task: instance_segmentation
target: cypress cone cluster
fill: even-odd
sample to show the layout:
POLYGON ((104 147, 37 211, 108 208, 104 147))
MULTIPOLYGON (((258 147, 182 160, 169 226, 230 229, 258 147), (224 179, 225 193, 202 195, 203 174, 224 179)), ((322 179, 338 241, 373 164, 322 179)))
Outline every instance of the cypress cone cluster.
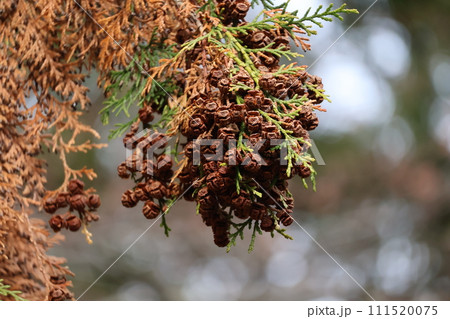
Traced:
POLYGON ((86 225, 93 221, 97 221, 100 217, 94 212, 100 207, 101 203, 99 195, 95 194, 88 194, 84 189, 84 183, 80 180, 74 179, 68 182, 68 192, 60 192, 56 194, 56 196, 47 198, 44 202, 43 207, 44 211, 49 214, 53 214, 48 223, 54 232, 58 232, 64 228, 74 232, 79 230, 82 226, 83 222, 86 225), (64 214, 54 214, 59 209, 69 207, 69 210, 64 214), (78 216, 72 213, 75 211, 78 213, 78 216))
MULTIPOLYGON (((171 58, 162 60, 160 65, 153 67, 153 74, 166 80, 169 75, 177 89, 170 92, 171 97, 157 106, 147 102, 146 98, 157 86, 150 80, 142 93, 144 100, 138 118, 124 138, 125 147, 133 150, 133 154, 117 168, 121 178, 132 177, 136 182, 135 187, 126 191, 121 198, 124 207, 133 207, 140 201, 144 202, 142 210, 145 217, 154 218, 163 212, 163 224, 167 230, 164 215, 181 194, 187 201, 194 201, 205 224, 212 228, 215 244, 221 247, 234 245, 244 228, 253 226, 254 232, 278 232, 289 238, 280 227, 292 225, 293 199, 288 189, 288 180, 297 175, 304 179, 310 177, 313 181, 315 172, 311 164, 312 158, 305 153, 309 145, 309 132, 318 126, 317 110, 323 110, 320 105, 326 98, 321 79, 308 73, 305 66, 299 66, 294 63, 287 66, 280 63, 282 58, 293 58, 301 55, 291 51, 291 42, 309 51, 308 37, 311 33, 309 29, 304 30, 292 21, 292 15, 286 13, 286 4, 277 8, 269 6, 263 13, 262 21, 247 22, 245 18, 251 6, 248 0, 218 1, 210 2, 195 16, 198 21, 176 31, 174 53, 171 58), (162 151, 170 139, 176 137, 177 145, 182 145, 181 160, 176 169, 168 154, 147 151, 157 144, 162 151), (170 129, 161 134, 161 123, 170 129)), ((158 89, 169 88, 158 84, 158 89)))
MULTIPOLYGON (((124 162, 118 166, 118 175, 122 178, 127 179, 132 175, 137 182, 135 187, 124 192, 121 199, 123 206, 128 208, 135 207, 139 201, 145 202, 142 209, 143 215, 148 219, 155 219, 159 214, 167 209, 164 199, 178 196, 178 190, 175 184, 169 183, 174 173, 172 169, 173 161, 169 155, 156 151, 164 149, 167 145, 168 138, 165 134, 157 132, 146 132, 142 136, 137 135, 139 126, 137 121, 133 126, 130 132, 128 132, 123 140, 125 147, 132 150, 133 154, 124 162), (149 149, 155 149, 149 153, 149 149), (154 155, 150 158, 148 154, 154 155)), ((139 116, 140 120, 145 126, 153 116, 150 105, 140 109, 139 116)))

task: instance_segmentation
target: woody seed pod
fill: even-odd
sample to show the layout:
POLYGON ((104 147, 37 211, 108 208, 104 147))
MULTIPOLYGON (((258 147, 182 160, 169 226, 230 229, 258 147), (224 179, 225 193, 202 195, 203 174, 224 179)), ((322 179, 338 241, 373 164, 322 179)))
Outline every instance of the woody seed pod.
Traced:
POLYGON ((69 230, 74 232, 79 230, 80 229, 82 224, 80 218, 74 215, 70 215, 66 220, 66 226, 69 230))
POLYGON ((64 290, 60 288, 55 288, 50 291, 48 299, 51 301, 64 301, 68 299, 70 299, 64 290))
POLYGON ((150 198, 161 199, 166 195, 167 191, 166 187, 160 182, 156 180, 152 181, 151 181, 145 186, 145 190, 150 198))
POLYGON ((122 162, 117 168, 117 170, 119 177, 125 179, 130 177, 130 174, 128 173, 127 166, 125 162, 122 162))
POLYGON ((140 119, 142 123, 146 124, 151 122, 154 119, 153 112, 152 108, 149 106, 145 106, 138 110, 139 119, 140 119))
POLYGON ((55 213, 58 208, 58 206, 56 200, 52 198, 51 198, 49 199, 48 199, 44 202, 43 207, 45 211, 46 212, 50 214, 51 214, 55 213))
POLYGON ((70 194, 66 192, 62 192, 64 193, 59 193, 56 198, 56 204, 58 208, 63 208, 68 206, 69 202, 70 194))
POLYGON ((99 208, 101 204, 100 196, 96 194, 93 194, 89 196, 87 204, 88 204, 89 208, 94 210, 95 209, 99 208))
POLYGON ((62 217, 61 215, 53 215, 49 221, 49 224, 51 228, 52 228, 54 232, 58 232, 63 228, 66 226, 65 221, 62 217))
POLYGON ((76 194, 80 194, 83 192, 84 188, 84 183, 81 181, 77 179, 72 179, 74 180, 69 181, 68 188, 69 192, 73 195, 76 194))
POLYGON ((143 207, 142 211, 144 216, 148 219, 152 219, 156 218, 159 214, 160 212, 160 208, 157 204, 150 200, 148 201, 146 201, 143 207))
POLYGON ((121 201, 123 206, 129 208, 136 206, 138 202, 134 191, 130 189, 130 190, 125 191, 122 196, 121 201))

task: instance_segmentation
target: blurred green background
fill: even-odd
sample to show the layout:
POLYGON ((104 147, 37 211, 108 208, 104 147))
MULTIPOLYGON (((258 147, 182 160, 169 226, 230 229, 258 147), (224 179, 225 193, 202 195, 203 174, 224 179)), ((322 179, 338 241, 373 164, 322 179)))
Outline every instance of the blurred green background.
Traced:
MULTIPOLYGON (((299 63, 313 65, 308 72, 321 76, 333 103, 325 106, 329 112, 318 115, 322 123, 312 136, 326 164, 318 167, 318 191, 304 190, 300 180, 293 180, 290 185, 296 200, 295 218, 340 265, 377 300, 449 300, 450 294, 450 2, 446 0, 421 1, 417 0, 379 0, 334 46, 328 47, 359 17, 347 16, 344 23, 329 23, 311 40, 312 48, 299 63)), ((368 296, 296 223, 287 228, 294 241, 268 235, 258 237, 254 253, 247 254, 248 237, 228 254, 214 245, 210 229, 203 225, 192 204, 180 200, 167 217, 172 230, 171 237, 166 239, 158 222, 83 296, 82 300, 369 300, 368 296)), ((81 233, 69 234, 63 245, 53 248, 51 253, 67 257, 69 266, 77 275, 73 279, 75 295, 81 295, 152 222, 145 219, 139 209, 124 209, 120 203, 121 193, 133 185, 128 181, 120 180, 116 174, 116 166, 125 159, 125 151, 120 140, 109 141, 108 148, 71 158, 77 167, 87 165, 95 168, 99 176, 90 186, 95 186, 102 197, 101 220, 89 227, 94 236, 94 245, 87 245, 81 233)), ((89 81, 93 106, 86 115, 86 120, 100 131, 106 143, 109 127, 102 127, 97 113, 104 101, 94 75, 89 81)), ((296 0, 291 3, 291 9, 303 10, 330 2, 311 0, 296 0)), ((49 185, 56 184, 61 178, 56 161, 49 157, 51 170, 49 185)), ((372 0, 346 1, 362 13, 372 4, 372 0)))

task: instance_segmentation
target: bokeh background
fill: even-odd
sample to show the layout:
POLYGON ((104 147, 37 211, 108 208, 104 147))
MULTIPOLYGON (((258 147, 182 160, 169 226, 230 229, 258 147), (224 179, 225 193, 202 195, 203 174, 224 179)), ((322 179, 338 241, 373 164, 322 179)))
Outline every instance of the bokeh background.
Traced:
MULTIPOLYGON (((299 63, 313 66, 308 72, 321 76, 333 103, 325 106, 329 111, 319 115, 321 124, 312 136, 326 164, 318 167, 318 191, 304 190, 300 180, 294 180, 291 185, 296 201, 295 218, 314 239, 362 286, 377 300, 450 300, 450 2, 446 0, 379 0, 334 46, 328 48, 358 17, 354 15, 346 17, 345 22, 328 23, 311 41, 313 49, 299 63)), ((280 237, 258 236, 254 253, 247 254, 249 236, 228 254, 213 244, 211 230, 203 225, 192 204, 180 200, 167 217, 172 233, 166 239, 158 222, 83 296, 82 300, 368 300, 369 296, 295 223, 287 231, 296 239, 289 241, 280 237)), ((112 140, 107 148, 72 158, 74 165, 94 167, 100 177, 93 183, 102 197, 101 220, 89 229, 94 235, 94 245, 88 245, 80 233, 68 234, 65 243, 51 250, 53 254, 67 257, 69 267, 77 274, 73 279, 75 295, 80 296, 152 222, 144 219, 139 209, 124 209, 120 203, 120 194, 132 185, 116 176, 116 166, 124 160, 125 152, 120 140, 112 140)), ((86 120, 100 131, 106 143, 109 127, 102 127, 97 113, 104 101, 93 76, 88 82, 93 106, 86 115, 86 120)), ((308 7, 329 4, 324 0, 294 0, 290 7, 304 12, 308 7)), ((60 182, 61 177, 57 161, 50 157, 50 185, 60 182)), ((362 13, 372 4, 374 0, 346 1, 362 13)))

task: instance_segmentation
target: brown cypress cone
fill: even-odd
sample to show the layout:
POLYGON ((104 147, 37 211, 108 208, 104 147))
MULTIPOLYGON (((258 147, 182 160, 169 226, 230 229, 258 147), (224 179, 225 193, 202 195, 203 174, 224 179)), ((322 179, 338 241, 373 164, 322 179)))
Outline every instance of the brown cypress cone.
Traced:
POLYGON ((176 34, 175 38, 178 44, 182 44, 187 41, 188 41, 192 34, 189 29, 179 29, 176 34))
POLYGON ((250 75, 245 70, 241 68, 236 75, 233 76, 232 81, 233 83, 237 84, 241 84, 249 87, 252 88, 254 87, 254 82, 250 75))
POLYGON ((286 211, 281 211, 283 212, 278 212, 276 215, 277 217, 283 225, 287 227, 288 226, 292 224, 294 220, 293 219, 286 211))
POLYGON ((251 174, 255 174, 259 172, 261 168, 262 160, 261 156, 259 154, 253 153, 247 153, 244 158, 242 162, 243 168, 245 171, 251 174))
POLYGON ((271 34, 266 30, 259 30, 252 33, 250 41, 250 45, 255 48, 262 48, 272 43, 271 34))
POLYGON ((123 141, 124 147, 128 149, 135 149, 138 143, 138 139, 135 137, 135 133, 133 132, 129 132, 124 136, 123 141))
POLYGON ((148 148, 154 145, 157 145, 159 149, 162 149, 166 147, 169 139, 165 134, 155 131, 148 137, 148 144, 147 146, 148 148))
MULTIPOLYGON (((279 198, 277 201, 277 195, 272 193, 270 196, 265 193, 262 194, 261 202, 267 206, 278 205, 279 201, 280 203, 281 201, 279 198)), ((269 179, 262 178, 263 182, 264 180, 268 180, 268 187, 266 187, 262 186, 267 189, 270 189, 271 182, 269 181, 273 180, 273 177, 269 179)))
POLYGON ((126 167, 129 172, 134 173, 138 171, 138 167, 141 159, 140 159, 138 155, 134 153, 135 154, 133 154, 127 158, 125 163, 126 167))
POLYGON ((254 220, 262 220, 263 217, 267 215, 267 210, 266 206, 260 203, 256 202, 255 201, 252 205, 250 213, 250 218, 252 218, 254 220))
POLYGON ((184 145, 183 152, 182 152, 187 158, 191 160, 193 157, 194 147, 194 143, 193 141, 189 141, 184 145))
POLYGON ((313 130, 318 127, 319 121, 317 115, 312 111, 311 111, 305 115, 300 121, 301 121, 302 125, 305 129, 309 131, 313 130))
POLYGON ((167 192, 167 190, 165 186, 159 181, 155 180, 151 181, 150 181, 146 184, 145 189, 146 192, 150 198, 160 199, 164 198, 167 192))
POLYGON ((250 90, 244 98, 244 102, 247 107, 251 110, 255 110, 259 108, 262 104, 265 98, 263 93, 261 91, 257 90, 250 90))
POLYGON ((302 82, 297 79, 290 85, 289 92, 290 97, 294 97, 292 96, 297 95, 300 97, 305 95, 307 91, 306 90, 303 86, 302 82))
POLYGON ((273 54, 269 53, 259 54, 261 62, 266 66, 271 69, 274 68, 272 69, 276 68, 279 62, 279 57, 273 54))
POLYGON ((173 161, 171 157, 170 156, 166 154, 163 154, 159 156, 157 160, 157 170, 160 172, 165 172, 171 169, 173 165, 173 161))
MULTIPOLYGON (((274 172, 270 170, 270 166, 268 169, 269 170, 261 170, 258 172, 258 176, 257 179, 259 184, 265 189, 270 189, 272 184, 271 184, 274 178, 275 174, 274 172)), ((263 199, 265 195, 265 194, 263 191, 263 199)), ((278 168, 272 168, 274 170, 278 168)), ((279 175, 278 178, 280 178, 279 175)))
POLYGON ((227 207, 231 206, 232 198, 231 194, 229 192, 225 191, 217 195, 218 200, 221 206, 223 206, 227 207))
POLYGON ((280 151, 279 149, 275 149, 269 148, 265 150, 264 150, 263 154, 266 161, 271 160, 277 159, 279 160, 280 155, 280 151))
POLYGON ((156 218, 159 214, 160 212, 160 208, 156 203, 151 200, 147 200, 149 201, 146 201, 142 209, 143 215, 148 219, 152 219, 156 218))
POLYGON ((56 198, 56 203, 58 207, 59 208, 63 208, 68 206, 70 198, 70 194, 67 192, 61 192, 63 193, 59 193, 56 198))
POLYGON ((276 97, 280 99, 282 99, 286 97, 287 95, 288 89, 285 84, 282 80, 278 79, 275 85, 271 90, 271 93, 276 97))
POLYGON ((84 189, 84 183, 81 181, 77 179, 72 179, 74 180, 69 181, 68 187, 68 191, 73 195, 78 194, 82 194, 84 189))
POLYGON ((223 140, 225 144, 229 144, 230 141, 236 139, 236 133, 234 129, 229 127, 223 127, 218 130, 218 139, 219 139, 223 140))
POLYGON ((225 75, 221 69, 215 68, 211 70, 209 76, 209 82, 212 86, 217 87, 220 80, 225 77, 225 75))
POLYGON ((79 212, 84 212, 87 201, 87 199, 85 195, 80 194, 76 194, 76 195, 71 196, 69 200, 70 208, 71 210, 75 210, 79 212))
POLYGON ((56 200, 53 198, 49 198, 44 202, 43 207, 44 211, 50 214, 51 214, 55 213, 58 208, 58 206, 56 200))
POLYGON ((218 171, 219 168, 218 163, 217 161, 207 161, 202 165, 203 171, 205 175, 208 175, 216 171, 218 171))
POLYGON ((236 23, 244 19, 250 7, 249 1, 245 0, 218 0, 217 3, 217 13, 220 13, 220 17, 225 25, 232 23, 236 23))
POLYGON ((237 218, 244 219, 244 220, 249 218, 250 216, 250 210, 248 209, 241 208, 237 208, 234 210, 234 214, 237 218))
POLYGON ((148 105, 145 106, 138 110, 139 119, 140 119, 142 123, 146 124, 151 122, 154 119, 152 107, 148 105))
POLYGON ((207 176, 206 181, 208 189, 215 193, 220 193, 226 191, 228 187, 230 184, 230 179, 221 175, 219 172, 213 172, 207 176))
POLYGON ((207 130, 207 127, 201 117, 195 117, 191 119, 189 123, 188 134, 189 135, 193 137, 196 137, 203 133, 207 130))
POLYGON ((292 135, 295 137, 301 137, 305 138, 309 137, 308 132, 303 128, 302 123, 298 120, 294 120, 292 126, 293 126, 292 133, 293 131, 292 135))
POLYGON ((94 210, 100 207, 101 203, 100 196, 96 194, 91 194, 88 198, 88 199, 87 203, 89 208, 92 210, 94 210))
POLYGON ((223 127, 231 123, 232 118, 231 117, 231 113, 228 107, 224 106, 220 106, 222 107, 219 107, 215 115, 215 119, 216 123, 218 123, 219 126, 223 127))
POLYGON ((293 118, 285 117, 281 119, 281 124, 282 128, 289 131, 293 131, 295 127, 293 118))
POLYGON ((284 201, 286 205, 286 210, 288 211, 292 211, 294 207, 294 199, 292 197, 288 197, 284 199, 284 201))
MULTIPOLYGON (((235 172, 235 167, 226 165, 224 166, 219 166, 219 167, 218 171, 221 176, 225 177, 229 177, 233 176, 234 178, 235 172)), ((226 181, 226 184, 230 182, 228 181, 226 181)))
POLYGON ((66 283, 66 277, 63 275, 53 275, 55 276, 50 276, 50 282, 56 285, 62 285, 66 283))
POLYGON ((219 247, 224 247, 228 245, 230 241, 229 240, 229 236, 228 232, 229 226, 229 222, 225 220, 217 220, 212 223, 212 227, 214 236, 214 240, 215 244, 219 247))
POLYGON ((275 47, 278 48, 284 47, 284 50, 288 51, 290 48, 290 38, 287 36, 278 36, 274 38, 273 41, 275 43, 275 47))
POLYGON ((93 221, 97 221, 101 218, 99 216, 92 211, 87 211, 89 212, 85 212, 84 217, 85 221, 88 223, 93 221))
POLYGON ((66 226, 69 230, 74 232, 79 230, 80 229, 82 224, 80 218, 74 215, 70 215, 70 216, 66 218, 66 226))
POLYGON ((214 243, 219 247, 226 247, 228 245, 230 241, 228 235, 222 234, 218 235, 215 235, 214 238, 214 243))
POLYGON ((209 227, 212 226, 213 222, 213 217, 215 212, 215 208, 213 209, 209 209, 202 207, 200 207, 199 210, 200 215, 202 216, 202 220, 205 224, 205 225, 209 227))
POLYGON ((70 294, 65 292, 63 289, 59 288, 55 288, 50 291, 48 298, 51 301, 63 301, 72 299, 70 294))
POLYGON ((150 176, 150 177, 154 175, 156 170, 156 166, 152 159, 146 159, 142 161, 140 169, 142 170, 140 171, 143 176, 150 176))
POLYGON ((65 221, 62 217, 61 215, 55 215, 50 218, 49 223, 50 227, 52 228, 54 232, 58 232, 63 228, 66 226, 65 221))
POLYGON ((127 166, 125 162, 122 162, 117 168, 118 176, 121 178, 126 179, 130 177, 130 175, 128 171, 127 166))
POLYGON ((233 103, 230 108, 231 116, 231 121, 234 123, 240 123, 244 121, 245 120, 246 110, 245 105, 243 104, 235 104, 233 103))
POLYGON ((150 198, 145 188, 146 187, 146 183, 145 182, 141 182, 139 183, 138 183, 134 191, 135 193, 136 199, 140 201, 145 201, 150 199, 150 198))
POLYGON ((244 19, 247 13, 250 8, 250 3, 246 0, 236 0, 234 4, 233 9, 231 13, 231 15, 234 19, 235 20, 240 20, 244 19))
POLYGON ((250 196, 247 192, 241 190, 239 194, 235 192, 235 193, 232 194, 232 200, 231 204, 232 208, 237 209, 242 209, 250 211, 252 203, 250 196))
MULTIPOLYGON (((260 133, 253 133, 248 136, 248 140, 251 145, 259 145, 263 138, 260 133)), ((259 151, 262 152, 269 146, 270 146, 270 142, 271 141, 267 140, 262 142, 264 143, 260 146, 259 151)))
POLYGON ((138 202, 134 191, 130 189, 130 190, 125 191, 122 196, 121 201, 123 206, 129 208, 136 206, 138 202))
POLYGON ((269 124, 270 125, 265 125, 262 130, 262 138, 270 140, 281 139, 282 135, 281 134, 277 127, 275 125, 269 124))
POLYGON ((270 99, 266 98, 263 101, 262 105, 260 106, 260 110, 267 113, 271 113, 273 110, 273 103, 270 99))
POLYGON ((226 78, 222 78, 218 83, 218 85, 217 86, 221 94, 225 96, 226 95, 229 93, 229 90, 231 83, 230 79, 226 78))
POLYGON ((310 168, 309 168, 303 164, 296 167, 298 174, 301 178, 306 178, 310 177, 311 173, 311 172, 310 168))
POLYGON ((239 165, 242 161, 242 157, 240 153, 237 148, 234 148, 227 150, 224 155, 224 162, 228 164, 226 165, 234 166, 239 165))
POLYGON ((259 83, 260 87, 264 90, 269 91, 276 85, 276 80, 273 74, 269 73, 268 74, 264 74, 259 81, 259 83))
POLYGON ((190 163, 183 168, 179 174, 178 177, 181 183, 188 183, 195 179, 196 175, 192 174, 193 165, 190 163))
POLYGON ((209 96, 203 93, 199 93, 191 98, 191 103, 198 106, 204 105, 209 98, 209 96))
POLYGON ((198 202, 199 203, 201 208, 206 209, 213 209, 217 207, 217 202, 213 194, 209 191, 208 187, 204 187, 199 190, 197 194, 198 202))
MULTIPOLYGON (((185 189, 184 194, 183 196, 184 200, 193 202, 194 201, 195 201, 194 193, 195 189, 196 188, 192 187, 188 189, 185 189)), ((187 186, 185 184, 185 188, 189 187, 191 185, 187 186)))
POLYGON ((208 119, 214 119, 216 112, 219 106, 218 105, 215 101, 211 100, 208 100, 204 105, 204 109, 203 107, 204 112, 208 119))
POLYGON ((260 130, 263 119, 261 115, 260 115, 258 111, 249 111, 248 110, 246 119, 247 129, 251 132, 257 132, 260 130))
POLYGON ((261 230, 268 232, 272 232, 275 228, 275 224, 272 218, 271 217, 267 215, 262 218, 260 226, 261 230))
POLYGON ((169 183, 168 196, 169 197, 174 197, 178 198, 181 194, 181 188, 180 184, 176 183, 171 183, 170 185, 169 183))
MULTIPOLYGON (((320 77, 316 76, 310 76, 309 84, 310 84, 316 87, 317 90, 321 90, 323 89, 323 85, 322 80, 320 77)), ((311 90, 308 90, 309 96, 309 97, 311 100, 315 100, 317 104, 318 104, 322 103, 324 99, 323 98, 322 96, 317 96, 315 92, 311 90)))

